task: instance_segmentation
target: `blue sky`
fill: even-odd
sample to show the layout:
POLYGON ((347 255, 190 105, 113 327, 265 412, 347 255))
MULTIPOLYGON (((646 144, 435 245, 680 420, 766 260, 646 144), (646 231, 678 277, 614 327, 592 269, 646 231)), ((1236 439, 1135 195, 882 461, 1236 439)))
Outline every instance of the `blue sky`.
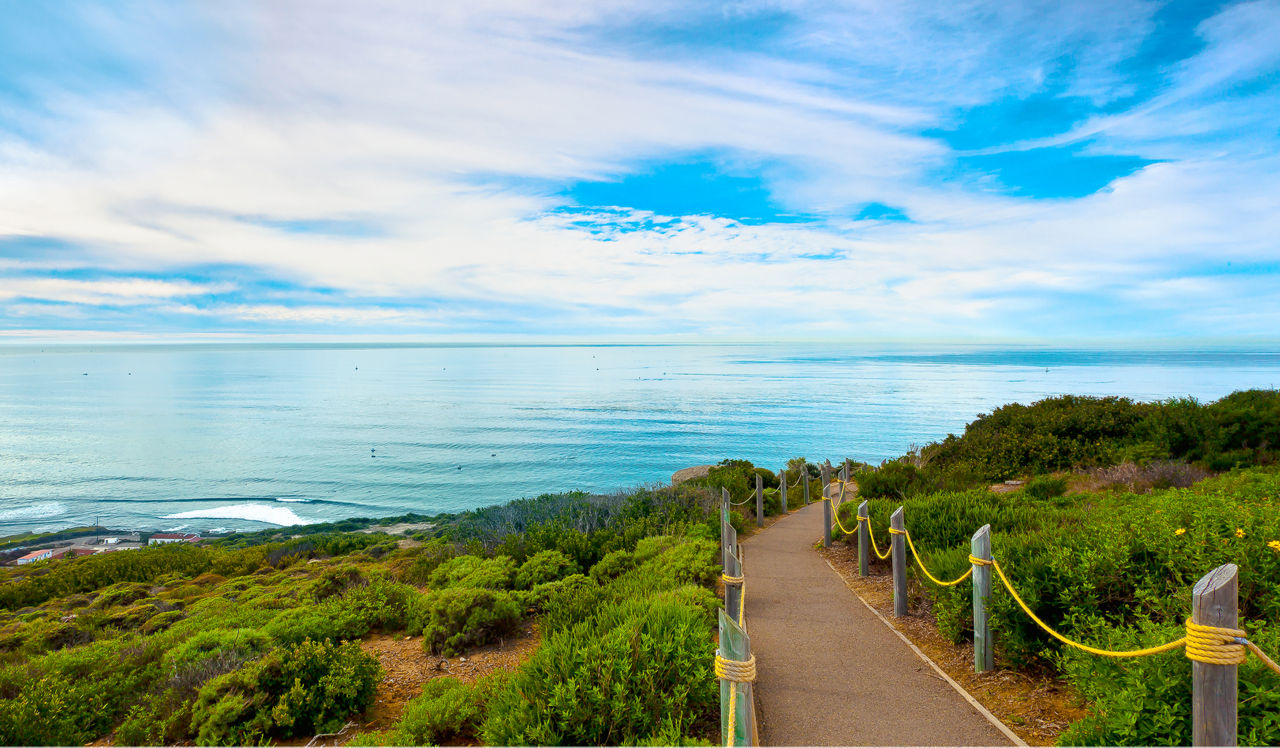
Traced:
POLYGON ((291 336, 447 339, 727 340, 820 338, 1031 342, 1276 341, 1280 313, 1280 0, 1243 2, 616 2, 220 2, 3 2, 0 29, 0 341, 291 336))

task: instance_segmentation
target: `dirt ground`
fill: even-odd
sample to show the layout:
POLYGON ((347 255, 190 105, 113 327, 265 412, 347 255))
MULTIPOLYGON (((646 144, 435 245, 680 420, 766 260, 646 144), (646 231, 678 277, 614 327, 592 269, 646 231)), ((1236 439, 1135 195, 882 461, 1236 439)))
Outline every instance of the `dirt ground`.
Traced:
POLYGON ((857 576, 857 551, 855 545, 835 544, 831 549, 817 549, 841 574, 850 589, 884 617, 975 698, 1028 744, 1034 746, 1052 746, 1061 732, 1072 722, 1085 716, 1086 710, 1081 700, 1064 681, 1048 677, 1035 677, 1002 667, 997 659, 996 670, 980 674, 973 672, 973 652, 971 644, 954 644, 939 633, 931 613, 926 609, 922 590, 908 588, 909 614, 902 618, 892 618, 892 576, 872 569, 872 574, 864 578, 857 576))

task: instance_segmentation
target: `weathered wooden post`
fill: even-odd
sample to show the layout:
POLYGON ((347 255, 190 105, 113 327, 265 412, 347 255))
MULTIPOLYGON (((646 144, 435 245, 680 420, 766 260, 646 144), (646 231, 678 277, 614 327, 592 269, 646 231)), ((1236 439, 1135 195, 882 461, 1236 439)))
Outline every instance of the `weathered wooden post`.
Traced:
POLYGON ((803 484, 803 489, 804 505, 807 506, 810 502, 810 478, 806 463, 801 469, 801 481, 803 484))
POLYGON ((823 496, 827 495, 826 489, 830 482, 831 474, 831 465, 829 460, 825 460, 820 470, 821 474, 821 480, 823 488, 823 496))
POLYGON ((829 548, 831 543, 832 525, 832 506, 831 499, 824 496, 823 501, 824 528, 823 539, 823 543, 824 547, 829 548))
POLYGON ((847 481, 851 480, 853 471, 851 458, 845 458, 843 467, 844 471, 844 480, 847 481))
MULTIPOLYGON (((728 613, 735 621, 742 622, 744 619, 742 607, 744 602, 742 594, 742 582, 725 580, 725 608, 728 613)), ((728 562, 723 573, 726 577, 738 579, 742 577, 743 573, 741 563, 735 552, 728 555, 728 562)))
POLYGON ((904 529, 904 510, 901 505, 893 513, 890 518, 893 586, 894 617, 901 617, 907 614, 906 550, 903 533, 904 529))
MULTIPOLYGON (((1223 665, 1192 661, 1192 689, 1193 746, 1237 746, 1238 664, 1223 665)), ((1238 629, 1238 567, 1229 563, 1218 567, 1200 579, 1193 588, 1191 623, 1221 628, 1238 629)))
MULTIPOLYGON (((859 522, 858 537, 859 575, 864 577, 868 575, 869 571, 870 537, 869 519, 859 522)), ((858 517, 869 517, 868 502, 864 500, 858 507, 858 517)))
POLYGON ((784 469, 778 472, 780 488, 780 501, 782 514, 786 515, 788 511, 787 484, 786 470, 784 469))
MULTIPOLYGON (((735 680, 720 678, 722 744, 729 746, 746 746, 754 744, 753 737, 756 733, 754 709, 753 684, 748 680, 735 680), (730 708, 731 701, 733 706, 733 729, 730 735, 730 708)), ((722 659, 736 663, 744 663, 751 660, 749 636, 739 624, 727 616, 721 609, 718 613, 719 625, 718 654, 722 659)))
MULTIPOLYGON (((975 672, 984 672, 994 669, 994 649, 991 637, 988 606, 992 587, 991 566, 987 564, 974 564, 972 576, 972 588, 974 635, 974 654, 975 672)), ((990 524, 980 528, 971 538, 971 554, 974 558, 988 560, 992 558, 990 535, 990 524)))
POLYGON ((755 473, 755 525, 762 529, 764 525, 764 485, 760 480, 760 473, 755 473))

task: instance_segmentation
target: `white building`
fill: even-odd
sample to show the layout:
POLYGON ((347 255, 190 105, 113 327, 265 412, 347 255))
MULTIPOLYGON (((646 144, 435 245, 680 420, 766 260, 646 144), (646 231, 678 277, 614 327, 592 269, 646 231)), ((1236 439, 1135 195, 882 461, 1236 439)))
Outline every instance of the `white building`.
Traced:
POLYGON ((52 558, 54 551, 53 549, 45 549, 31 552, 17 559, 16 563, 20 565, 27 564, 52 558))

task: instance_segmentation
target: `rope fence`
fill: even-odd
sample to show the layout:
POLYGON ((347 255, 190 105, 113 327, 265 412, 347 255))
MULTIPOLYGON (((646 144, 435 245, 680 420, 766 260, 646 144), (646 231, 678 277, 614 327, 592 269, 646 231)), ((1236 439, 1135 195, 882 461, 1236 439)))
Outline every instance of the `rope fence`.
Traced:
POLYGON ((1193 745, 1236 745, 1237 688, 1236 669, 1252 653, 1266 666, 1280 675, 1280 666, 1247 637, 1246 631, 1237 627, 1238 569, 1234 564, 1224 564, 1198 580, 1192 592, 1192 614, 1185 622, 1185 636, 1162 644, 1134 650, 1112 650, 1091 646, 1068 638, 1045 623, 1020 596, 1000 562, 991 555, 990 525, 980 528, 971 539, 970 568, 958 578, 948 581, 940 579, 927 568, 905 525, 903 506, 899 506, 890 517, 890 547, 882 553, 876 541, 865 500, 858 506, 855 530, 844 526, 836 510, 843 501, 851 482, 835 479, 824 486, 824 544, 828 545, 835 528, 845 535, 858 535, 859 574, 866 577, 870 553, 882 560, 892 560, 895 617, 905 615, 907 598, 905 553, 909 551, 923 576, 937 586, 954 586, 972 578, 973 584, 975 671, 993 670, 993 652, 988 605, 991 593, 991 570, 1018 607, 1041 629, 1060 643, 1094 655, 1115 658, 1132 658, 1156 655, 1179 649, 1193 662, 1193 745))

